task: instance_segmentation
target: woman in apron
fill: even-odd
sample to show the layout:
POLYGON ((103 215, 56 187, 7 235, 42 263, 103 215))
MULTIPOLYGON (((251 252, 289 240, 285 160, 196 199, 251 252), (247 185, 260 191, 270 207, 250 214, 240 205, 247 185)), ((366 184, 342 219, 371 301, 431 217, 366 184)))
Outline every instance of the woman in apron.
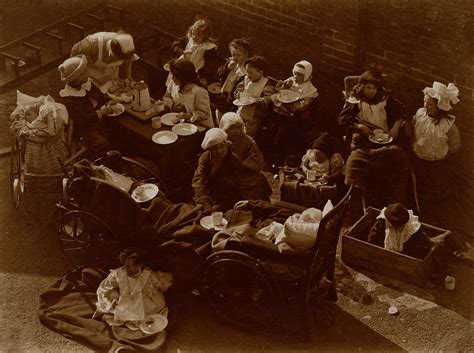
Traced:
POLYGON ((97 32, 86 37, 74 45, 71 51, 71 57, 83 54, 88 58, 88 70, 92 83, 104 93, 107 88, 106 83, 119 78, 124 79, 131 79, 131 63, 138 58, 134 53, 135 49, 133 39, 133 37, 129 34, 109 32, 97 32))

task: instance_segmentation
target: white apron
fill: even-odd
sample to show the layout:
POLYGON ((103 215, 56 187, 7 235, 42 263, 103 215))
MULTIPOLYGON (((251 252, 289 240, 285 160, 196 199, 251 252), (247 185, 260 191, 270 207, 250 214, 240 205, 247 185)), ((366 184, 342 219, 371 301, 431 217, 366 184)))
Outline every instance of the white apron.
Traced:
MULTIPOLYGON (((248 135, 254 138, 256 135, 260 122, 254 118, 255 112, 257 105, 256 103, 253 104, 239 107, 236 113, 240 115, 244 122, 246 129, 248 135)), ((244 82, 244 89, 243 93, 245 93, 252 97, 259 99, 261 96, 265 86, 269 80, 263 76, 258 82, 253 82, 245 75, 244 82)))
POLYGON ((110 81, 119 78, 119 66, 125 61, 121 60, 108 63, 103 62, 104 50, 104 36, 106 32, 100 32, 93 35, 96 36, 98 45, 98 57, 96 63, 89 63, 88 66, 89 75, 92 81, 104 94, 106 89, 105 84, 110 81))

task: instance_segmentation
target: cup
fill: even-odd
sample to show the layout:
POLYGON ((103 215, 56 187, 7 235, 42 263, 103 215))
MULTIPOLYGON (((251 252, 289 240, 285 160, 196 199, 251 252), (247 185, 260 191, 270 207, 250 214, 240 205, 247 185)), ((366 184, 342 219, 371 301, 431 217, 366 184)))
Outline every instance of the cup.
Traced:
POLYGON ((307 171, 307 180, 310 181, 315 181, 316 179, 316 171, 310 169, 308 170, 307 171))
POLYGON ((161 121, 161 117, 155 117, 153 118, 152 119, 152 127, 156 129, 160 129, 161 127, 162 122, 161 121))
POLYGON ((212 213, 212 217, 213 225, 216 226, 221 226, 223 222, 223 213, 221 212, 214 212, 212 213))
POLYGON ((155 104, 155 109, 157 113, 160 113, 164 111, 165 110, 165 106, 163 101, 157 101, 155 104))
POLYGON ((451 276, 446 276, 445 279, 445 287, 446 289, 451 291, 454 290, 455 286, 455 278, 451 276))

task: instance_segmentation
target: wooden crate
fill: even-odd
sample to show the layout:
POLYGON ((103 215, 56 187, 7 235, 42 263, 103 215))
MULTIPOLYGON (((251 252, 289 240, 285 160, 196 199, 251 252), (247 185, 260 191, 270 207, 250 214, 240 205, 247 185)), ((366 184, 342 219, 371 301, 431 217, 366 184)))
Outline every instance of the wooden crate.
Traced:
MULTIPOLYGON (((428 255, 423 259, 419 259, 385 249, 367 242, 369 232, 371 227, 375 222, 376 218, 381 211, 370 206, 367 211, 342 237, 342 260, 347 264, 354 267, 371 271, 375 273, 407 282, 423 287, 426 285, 434 269, 435 264, 433 257, 433 253, 438 245, 435 245, 428 255)), ((447 234, 449 231, 423 223, 421 223, 426 234, 431 238, 443 234, 447 234)))

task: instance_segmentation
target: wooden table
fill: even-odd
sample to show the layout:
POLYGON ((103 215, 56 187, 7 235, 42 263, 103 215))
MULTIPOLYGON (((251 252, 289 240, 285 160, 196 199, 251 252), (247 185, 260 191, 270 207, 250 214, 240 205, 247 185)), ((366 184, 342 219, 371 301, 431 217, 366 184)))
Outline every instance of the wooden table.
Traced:
POLYGON ((160 129, 155 129, 151 127, 151 120, 144 123, 129 113, 126 112, 117 117, 108 117, 105 125, 109 134, 110 141, 123 153, 130 156, 139 156, 151 160, 156 163, 160 170, 162 179, 166 188, 171 194, 167 196, 180 201, 187 201, 192 195, 191 180, 196 167, 198 158, 202 150, 200 146, 207 128, 202 126, 198 125, 198 132, 190 136, 178 136, 178 140, 170 144, 164 145, 157 144, 152 141, 153 134, 159 131, 171 131, 171 127, 163 125, 160 129))

